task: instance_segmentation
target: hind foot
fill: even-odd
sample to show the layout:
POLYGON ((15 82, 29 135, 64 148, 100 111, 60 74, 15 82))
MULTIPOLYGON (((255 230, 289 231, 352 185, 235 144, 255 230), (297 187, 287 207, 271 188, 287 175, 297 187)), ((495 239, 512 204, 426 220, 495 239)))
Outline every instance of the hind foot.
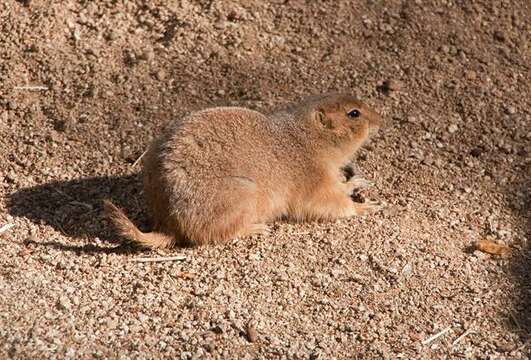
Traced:
POLYGON ((351 177, 348 181, 343 184, 345 189, 346 193, 350 195, 354 192, 358 192, 367 188, 368 188, 374 184, 370 181, 358 175, 354 175, 356 176, 351 177))
POLYGON ((380 211, 385 208, 385 204, 382 202, 371 200, 369 200, 362 203, 353 203, 354 215, 357 216, 361 216, 374 213, 380 211))
POLYGON ((261 223, 257 223, 259 224, 253 224, 249 225, 244 231, 243 230, 240 236, 243 237, 259 235, 263 235, 264 236, 270 234, 271 231, 268 225, 261 223))

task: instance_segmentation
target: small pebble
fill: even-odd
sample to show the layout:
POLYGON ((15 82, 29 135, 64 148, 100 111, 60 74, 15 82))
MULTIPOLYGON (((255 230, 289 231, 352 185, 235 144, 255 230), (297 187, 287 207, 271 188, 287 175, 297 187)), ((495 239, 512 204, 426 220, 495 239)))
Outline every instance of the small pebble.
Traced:
POLYGON ((477 77, 477 75, 475 71, 469 70, 465 72, 465 78, 468 80, 475 80, 477 77))
POLYGON ((398 80, 388 79, 390 80, 386 80, 383 84, 383 89, 386 91, 398 91, 402 90, 404 86, 402 82, 398 80))
POLYGON ((470 154, 474 157, 479 157, 483 152, 482 148, 477 147, 473 149, 470 152, 470 154))
POLYGON ((159 70, 155 72, 155 78, 160 81, 164 80, 166 78, 166 74, 163 70, 159 70))
POLYGON ((57 299, 56 304, 57 308, 61 310, 68 310, 72 307, 71 306, 70 302, 67 297, 63 296, 61 296, 57 299))
POLYGON ((517 113, 515 112, 517 112, 515 107, 511 106, 507 106, 505 109, 506 113, 510 115, 513 115, 517 113))
POLYGON ((151 61, 155 58, 155 54, 153 50, 151 49, 147 49, 143 51, 138 55, 138 59, 150 62, 151 61))
POLYGON ((458 126, 454 124, 453 124, 448 127, 448 132, 451 134, 455 133, 456 131, 457 133, 458 127, 458 126))
POLYGON ((495 40, 502 42, 504 42, 506 37, 504 33, 501 31, 498 30, 494 32, 494 36, 495 40))
POLYGON ((118 36, 116 32, 111 30, 107 33, 106 37, 107 39, 107 40, 111 41, 116 40, 118 36))
POLYGON ((215 345, 213 341, 207 341, 207 342, 203 344, 203 346, 207 352, 212 353, 215 349, 215 345))

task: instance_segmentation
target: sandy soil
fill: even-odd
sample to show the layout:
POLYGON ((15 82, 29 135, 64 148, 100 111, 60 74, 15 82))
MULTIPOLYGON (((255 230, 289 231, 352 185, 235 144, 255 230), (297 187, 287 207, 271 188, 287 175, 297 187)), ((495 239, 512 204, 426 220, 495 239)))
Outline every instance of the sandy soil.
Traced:
POLYGON ((319 359, 344 358, 528 358, 531 352, 530 209, 530 34, 531 2, 523 0, 423 1, 79 1, 0 1, 0 226, 14 224, 0 233, 0 358, 301 358, 319 359), (358 154, 358 166, 376 185, 369 195, 384 200, 390 205, 382 214, 324 224, 273 224, 273 234, 212 247, 167 251, 165 256, 185 255, 185 261, 143 264, 130 261, 140 256, 161 256, 154 252, 142 253, 120 245, 102 214, 102 198, 112 197, 137 222, 146 226, 139 169, 134 162, 166 122, 196 109, 223 104, 265 110, 309 94, 334 90, 351 91, 386 115, 387 126, 358 154), (482 238, 510 245, 513 254, 505 259, 472 250, 471 245, 482 238), (425 341, 441 332, 439 339, 425 341))

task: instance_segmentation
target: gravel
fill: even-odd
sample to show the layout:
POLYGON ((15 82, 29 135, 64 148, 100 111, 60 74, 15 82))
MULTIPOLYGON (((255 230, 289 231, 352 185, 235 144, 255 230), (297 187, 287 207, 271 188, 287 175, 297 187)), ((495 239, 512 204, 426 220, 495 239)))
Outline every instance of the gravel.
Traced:
POLYGON ((522 1, 489 2, 421 1, 397 2, 335 2, 190 1, 170 2, 46 1, 0 1, 0 227, 12 224, 0 237, 0 358, 131 358, 135 359, 262 358, 463 358, 526 359, 530 357, 531 307, 529 230, 531 121, 529 87, 529 3, 522 1), (386 125, 360 152, 355 164, 376 185, 362 195, 386 201, 388 208, 380 214, 328 223, 293 224, 280 221, 272 225, 272 234, 203 248, 141 253, 119 243, 102 213, 102 199, 113 198, 144 230, 149 228, 143 205, 141 178, 133 164, 169 120, 208 106, 237 105, 265 111, 308 94, 350 90, 385 115, 386 125), (507 259, 474 251, 473 244, 483 239, 508 245, 513 253, 507 259), (185 255, 185 261, 138 264, 133 258, 185 255), (448 332, 423 346, 423 341, 448 328, 448 332), (14 89, 26 86, 45 86, 48 90, 14 89))

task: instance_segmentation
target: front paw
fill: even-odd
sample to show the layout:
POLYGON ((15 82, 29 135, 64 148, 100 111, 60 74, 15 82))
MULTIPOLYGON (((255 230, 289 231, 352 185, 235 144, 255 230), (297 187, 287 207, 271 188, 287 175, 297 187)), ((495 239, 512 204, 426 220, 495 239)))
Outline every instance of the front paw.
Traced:
POLYGON ((358 175, 356 175, 352 177, 346 182, 347 188, 348 186, 349 193, 354 192, 358 192, 362 190, 366 189, 372 186, 373 184, 372 182, 358 175))
POLYGON ((362 216, 378 212, 384 209, 385 207, 385 203, 383 202, 372 200, 368 200, 362 203, 353 203, 355 215, 360 216, 362 216))

